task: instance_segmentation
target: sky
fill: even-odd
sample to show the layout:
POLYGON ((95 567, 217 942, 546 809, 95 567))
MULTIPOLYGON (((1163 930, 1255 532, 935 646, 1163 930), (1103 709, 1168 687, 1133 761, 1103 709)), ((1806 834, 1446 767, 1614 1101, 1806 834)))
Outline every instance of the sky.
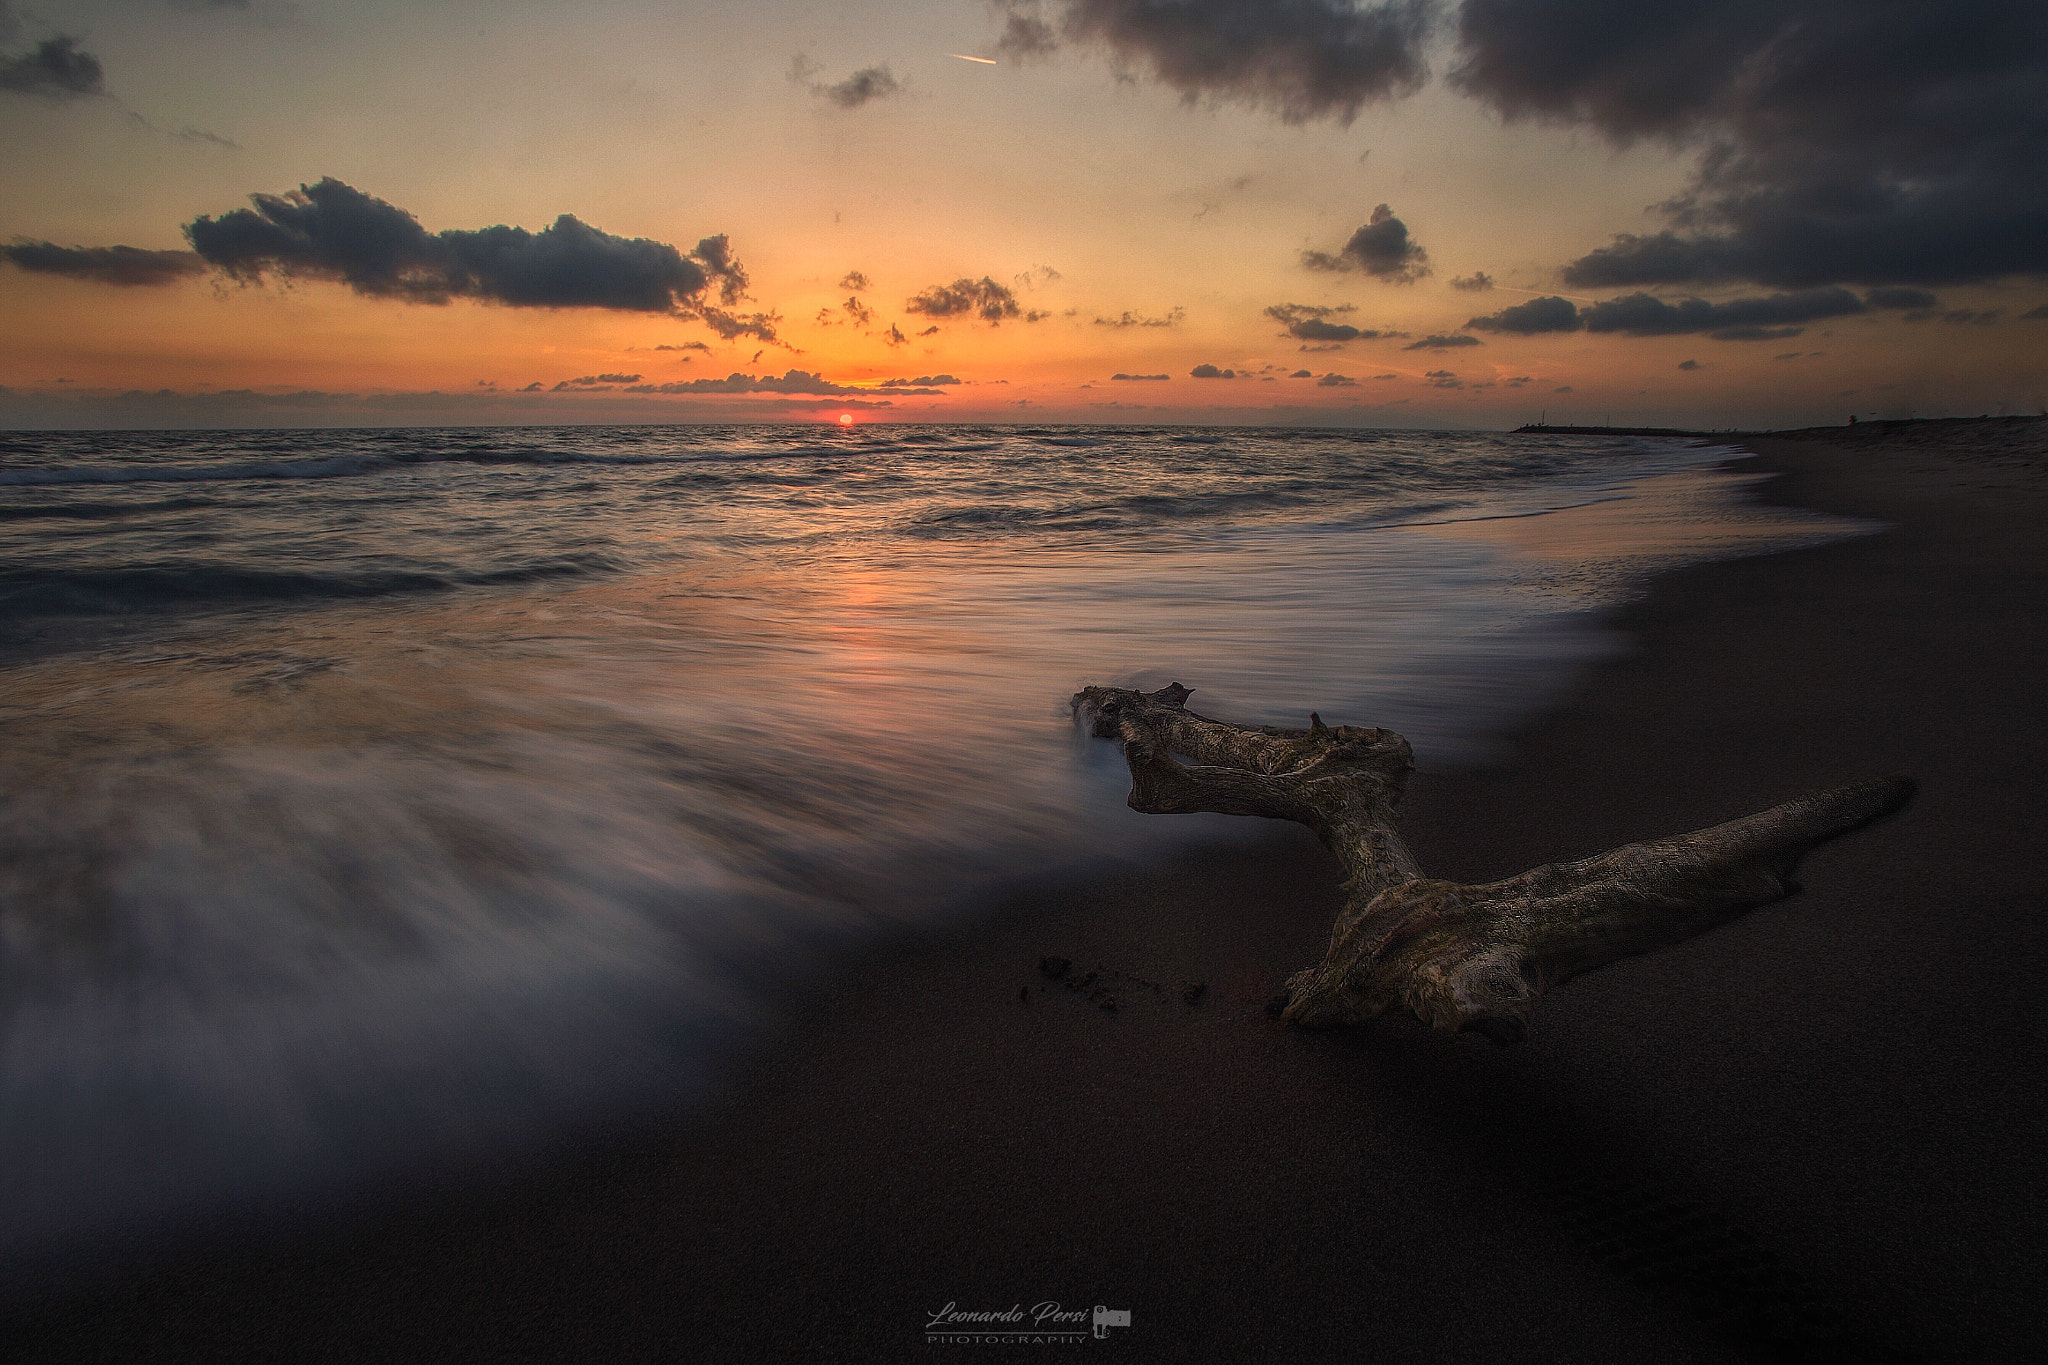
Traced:
POLYGON ((1764 428, 1885 417, 2048 411, 2048 7, 2032 0, 848 0, 842 3, 639 0, 0 0, 0 426, 16 428, 652 421, 1045 421, 1505 428, 1529 421, 1764 428))

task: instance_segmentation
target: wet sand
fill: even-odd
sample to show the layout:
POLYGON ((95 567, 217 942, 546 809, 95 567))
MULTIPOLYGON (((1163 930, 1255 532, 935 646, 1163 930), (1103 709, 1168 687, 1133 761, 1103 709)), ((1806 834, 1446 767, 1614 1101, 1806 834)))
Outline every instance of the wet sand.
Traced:
POLYGON ((172 1251, 111 1247, 64 1292, 14 1298, 4 1336, 19 1359, 845 1359, 1057 1351, 1056 1345, 926 1345, 933 1313, 1059 1305, 1129 1310, 1131 1322, 1068 1349, 1147 1359, 1341 1358, 1368 1361, 1976 1360, 2031 1353, 2047 1327, 2048 1035, 2033 996, 2048 959, 2048 729, 2040 697, 2048 654, 2048 426, 2046 422, 1937 423, 1749 439, 1761 499, 1890 523, 1879 535, 1669 573, 1619 617, 1632 649, 1601 665, 1486 770, 1442 771, 1420 754, 1406 828, 1432 874, 1476 881, 1730 818, 1824 785, 1900 772, 1922 783, 1910 808, 1807 859, 1800 894, 1669 952, 1608 967, 1545 997, 1521 1046, 1430 1033, 1408 1018, 1318 1035, 1276 1025, 1262 1009, 1285 975, 1320 958, 1337 897, 1335 865, 1304 831, 1279 827, 1258 847, 1193 854, 1178 866, 1018 897, 976 928, 865 945, 816 972, 707 1117, 594 1137, 546 1164, 248 1233, 196 1235, 172 1251))

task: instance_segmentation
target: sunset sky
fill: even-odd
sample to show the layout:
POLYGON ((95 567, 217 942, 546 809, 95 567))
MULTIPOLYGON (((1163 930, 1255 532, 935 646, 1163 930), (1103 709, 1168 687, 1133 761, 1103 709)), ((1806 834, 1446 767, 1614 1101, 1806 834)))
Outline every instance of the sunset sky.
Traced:
POLYGON ((645 0, 8 0, 0 13, 0 418, 8 427, 729 420, 1044 420, 1506 427, 1527 421, 1776 426, 1886 416, 2048 411, 2048 7, 2035 0, 1392 0, 901 0, 893 4, 645 0))

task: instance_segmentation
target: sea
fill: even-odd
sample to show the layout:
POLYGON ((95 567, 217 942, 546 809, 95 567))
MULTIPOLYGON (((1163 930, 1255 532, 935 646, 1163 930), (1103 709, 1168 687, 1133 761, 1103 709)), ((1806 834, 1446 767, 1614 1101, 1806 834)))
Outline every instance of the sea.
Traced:
POLYGON ((1245 839, 1263 822, 1131 813, 1116 748, 1077 733, 1068 699, 1083 684, 1189 685, 1201 713, 1245 722, 1382 724, 1408 735, 1423 768, 1477 764, 1590 663, 1622 647, 1612 609, 1665 566, 1813 543, 1867 528, 1751 501, 1721 446, 1628 436, 1396 431, 872 424, 0 434, 0 1264, 22 1265, 159 1228, 264 1211, 432 1172, 514 1162, 609 1126, 692 1112, 824 949, 911 926, 970 922, 1015 888, 1159 861, 1197 841, 1245 839))

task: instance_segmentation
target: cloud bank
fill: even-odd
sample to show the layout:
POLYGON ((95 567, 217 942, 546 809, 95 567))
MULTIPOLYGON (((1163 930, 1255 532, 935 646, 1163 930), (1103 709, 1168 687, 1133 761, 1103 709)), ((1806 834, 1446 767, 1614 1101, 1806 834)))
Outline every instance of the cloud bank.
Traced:
POLYGON ((1611 288, 1742 280, 1791 290, 1843 283, 1925 286, 2048 272, 2048 9, 2033 0, 1691 0, 1683 6, 1633 4, 1623 0, 1463 0, 1453 83, 1510 118, 1536 118, 1590 127, 1620 145, 1646 137, 1700 148, 1692 186, 1664 208, 1671 226, 1662 232, 1623 235, 1570 263, 1564 280, 1576 288, 1611 288))
POLYGON ((1797 335, 1804 323, 1886 309, 1914 308, 1932 304, 1934 296, 1918 290, 1891 288, 1872 290, 1862 299, 1844 288, 1821 288, 1713 303, 1693 296, 1673 303, 1642 292, 1603 301, 1582 309, 1569 299, 1548 295, 1466 322, 1466 328, 1519 335, 1580 331, 1644 336, 1705 333, 1720 341, 1767 340, 1797 335))
POLYGON ((1341 0, 1028 0, 999 0, 1009 12, 999 49, 1015 60, 1046 56, 1062 42, 1105 52, 1120 72, 1144 73, 1191 101, 1212 100, 1264 108, 1291 124, 1323 119, 1349 124, 1367 102, 1387 99, 1418 89, 1429 74, 1422 49, 1433 23, 1432 0, 1386 0, 1374 5, 1341 0))

